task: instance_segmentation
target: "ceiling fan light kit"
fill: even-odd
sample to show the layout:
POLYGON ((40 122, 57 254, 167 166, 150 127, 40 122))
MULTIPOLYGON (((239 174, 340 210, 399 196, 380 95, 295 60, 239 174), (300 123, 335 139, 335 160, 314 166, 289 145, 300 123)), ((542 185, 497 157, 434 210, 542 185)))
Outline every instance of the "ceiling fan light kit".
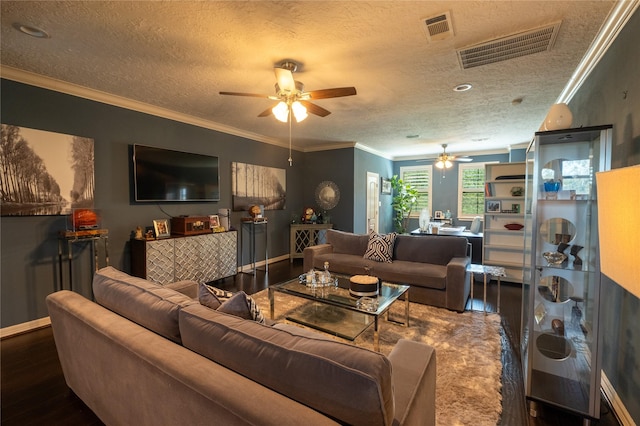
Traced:
POLYGON ((309 101, 314 100, 357 95, 355 87, 347 87, 324 89, 308 92, 304 91, 304 84, 293 79, 293 74, 298 68, 298 64, 289 60, 284 60, 274 70, 277 82, 275 84, 276 95, 262 95, 258 94, 222 91, 218 93, 223 95, 254 97, 265 98, 278 101, 276 105, 260 113, 257 117, 264 117, 272 115, 278 120, 285 123, 289 122, 289 156, 288 161, 292 166, 291 148, 292 144, 291 129, 292 115, 298 123, 307 118, 309 113, 322 117, 328 116, 331 112, 309 101))

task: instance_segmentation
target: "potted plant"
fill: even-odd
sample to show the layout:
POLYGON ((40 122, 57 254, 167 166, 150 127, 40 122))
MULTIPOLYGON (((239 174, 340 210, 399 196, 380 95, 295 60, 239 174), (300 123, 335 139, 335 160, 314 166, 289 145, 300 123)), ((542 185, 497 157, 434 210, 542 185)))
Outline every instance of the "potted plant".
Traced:
POLYGON ((398 233, 406 233, 409 216, 419 197, 418 191, 409 184, 405 182, 396 175, 394 175, 391 180, 391 185, 393 190, 392 207, 395 213, 394 218, 394 227, 398 233))

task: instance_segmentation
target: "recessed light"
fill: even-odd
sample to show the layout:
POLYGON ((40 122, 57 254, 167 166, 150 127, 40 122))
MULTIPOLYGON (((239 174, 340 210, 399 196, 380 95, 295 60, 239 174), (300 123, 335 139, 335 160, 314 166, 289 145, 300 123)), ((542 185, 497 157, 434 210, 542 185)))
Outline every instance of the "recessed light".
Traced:
POLYGON ((472 85, 468 83, 462 83, 464 84, 460 84, 454 87, 453 90, 457 92, 462 92, 470 90, 472 87, 472 85))
POLYGON ((44 30, 40 28, 34 26, 21 24, 19 23, 13 23, 13 27, 19 31, 27 35, 37 38, 50 38, 50 35, 44 30))

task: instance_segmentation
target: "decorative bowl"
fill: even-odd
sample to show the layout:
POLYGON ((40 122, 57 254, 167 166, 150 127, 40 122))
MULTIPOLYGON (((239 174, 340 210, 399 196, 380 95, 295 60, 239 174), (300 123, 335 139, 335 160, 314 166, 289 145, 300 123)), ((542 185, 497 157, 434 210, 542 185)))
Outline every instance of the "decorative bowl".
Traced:
POLYGON ((524 226, 524 225, 516 223, 512 223, 504 225, 505 228, 509 230, 521 230, 524 226))
POLYGON ((550 266, 551 265, 559 265, 567 259, 567 257, 565 254, 557 252, 545 252, 544 251, 543 256, 550 266))

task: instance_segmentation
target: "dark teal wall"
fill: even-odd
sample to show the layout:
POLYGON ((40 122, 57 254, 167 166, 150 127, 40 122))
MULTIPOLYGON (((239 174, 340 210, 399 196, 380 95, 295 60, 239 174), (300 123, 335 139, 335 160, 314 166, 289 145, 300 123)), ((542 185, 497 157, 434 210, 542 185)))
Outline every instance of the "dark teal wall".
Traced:
POLYGON ((354 191, 353 180, 354 148, 349 148, 326 151, 311 152, 304 154, 304 175, 305 189, 302 198, 304 205, 295 206, 301 214, 303 207, 311 207, 317 211, 321 210, 315 199, 315 192, 319 184, 324 181, 331 181, 336 184, 340 192, 340 199, 338 205, 328 212, 335 229, 353 231, 352 222, 354 207, 354 191))
MULTIPOLYGON (((364 234, 368 232, 367 225, 366 203, 367 193, 367 172, 377 173, 380 178, 391 178, 392 174, 392 161, 383 158, 360 149, 356 149, 352 176, 354 184, 354 201, 353 228, 356 233, 364 234)), ((387 233, 393 231, 392 219, 391 196, 384 194, 379 194, 380 207, 379 212, 379 233, 387 233)))
MULTIPOLYGON (((612 168, 617 168, 640 164, 640 43, 640 10, 637 10, 623 29, 612 46, 569 104, 574 117, 573 127, 613 124, 613 143, 612 168)), ((640 423, 640 333, 640 300, 605 276, 602 287, 601 323, 603 340, 602 368, 629 413, 636 423, 640 423)), ((639 191, 639 188, 625 188, 622 182, 620 196, 624 196, 626 190, 639 191)), ((620 238, 635 238, 635 235, 621 235, 620 238)), ((628 212, 637 216, 639 211, 628 212)))
MULTIPOLYGON (((110 264, 121 270, 130 271, 129 235, 136 227, 151 225, 154 219, 168 218, 164 212, 172 216, 216 214, 219 208, 232 208, 230 163, 236 161, 285 169, 287 174, 287 210, 271 210, 266 212, 269 222, 269 256, 274 257, 289 254, 289 224, 292 212, 301 210, 303 195, 308 194, 303 154, 296 152, 294 166, 289 168, 287 149, 137 112, 2 79, 1 86, 1 123, 93 138, 95 142, 95 174, 96 180, 95 207, 101 211, 103 224, 109 231, 110 264), (129 192, 129 146, 135 143, 214 155, 220 158, 221 198, 219 202, 195 203, 131 204, 129 192)), ((58 232, 65 229, 65 216, 33 216, 29 217, 2 217, 0 221, 1 239, 1 323, 4 327, 48 316, 43 299, 60 284, 58 261, 58 232)), ((77 290, 86 295, 90 295, 90 251, 85 244, 75 244, 74 281, 77 290)), ((232 212, 232 224, 238 229, 243 212, 232 212)), ((348 186, 345 204, 349 204, 353 196, 348 186)))

